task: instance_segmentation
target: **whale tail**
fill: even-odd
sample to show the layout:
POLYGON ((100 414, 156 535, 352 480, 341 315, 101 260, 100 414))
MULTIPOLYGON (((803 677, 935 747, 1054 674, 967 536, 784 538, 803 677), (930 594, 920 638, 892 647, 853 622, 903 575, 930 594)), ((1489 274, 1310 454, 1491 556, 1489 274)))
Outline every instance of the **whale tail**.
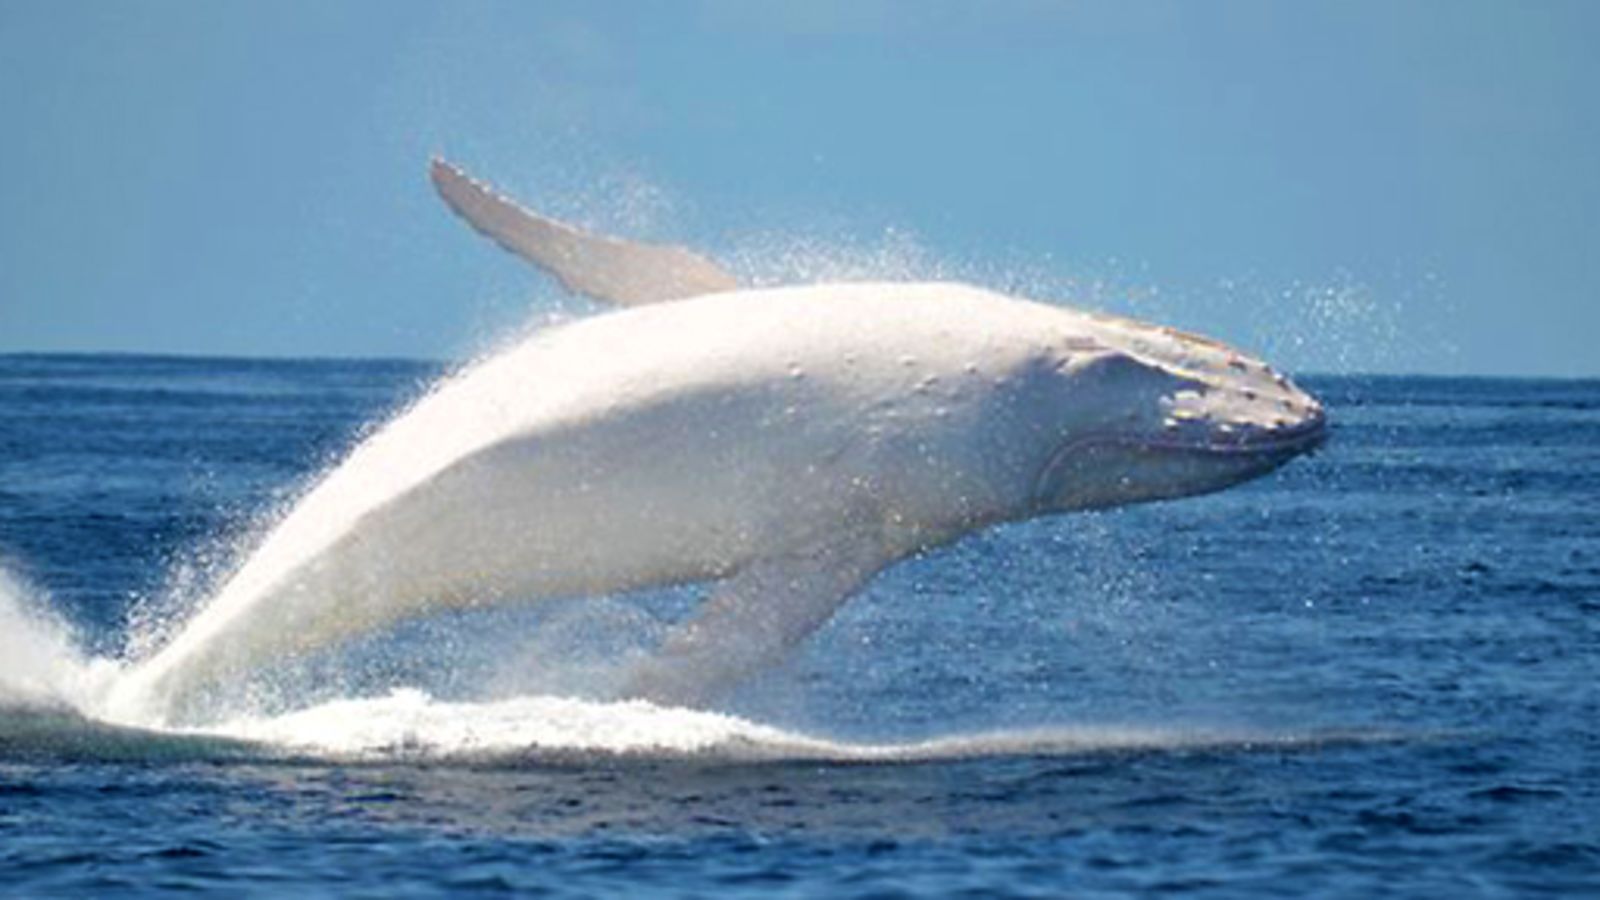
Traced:
POLYGON ((643 305, 738 289, 737 279, 717 264, 680 246, 637 243, 590 233, 530 211, 442 158, 433 158, 430 169, 431 180, 448 206, 471 226, 507 250, 530 261, 554 276, 567 290, 605 302, 626 306, 643 305))

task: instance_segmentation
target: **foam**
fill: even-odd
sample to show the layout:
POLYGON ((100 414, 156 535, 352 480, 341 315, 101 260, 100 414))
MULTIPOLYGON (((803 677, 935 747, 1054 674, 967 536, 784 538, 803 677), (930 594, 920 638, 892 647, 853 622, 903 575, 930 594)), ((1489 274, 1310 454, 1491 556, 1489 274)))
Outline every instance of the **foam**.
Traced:
POLYGON ((0 567, 0 708, 88 708, 104 683, 110 680, 117 665, 107 660, 90 658, 80 651, 70 629, 51 613, 35 592, 15 574, 0 567))
POLYGON ((786 762, 908 764, 1010 756, 1070 756, 1101 753, 1315 747, 1331 743, 1383 739, 1382 735, 1332 732, 1272 733, 1191 727, 1091 724, 964 733, 911 741, 846 741, 808 734, 725 713, 653 704, 642 700, 604 701, 538 694, 488 700, 442 700, 416 688, 399 688, 381 696, 346 697, 279 714, 243 714, 203 727, 173 727, 130 720, 105 699, 124 669, 116 661, 83 654, 66 624, 46 613, 37 595, 13 575, 0 568, 0 758, 93 761, 266 761, 290 759, 350 763, 411 763, 472 765, 587 764, 608 760, 691 761, 715 764, 786 762))
POLYGON ((606 759, 686 760, 718 763, 809 762, 903 764, 1014 756, 1068 756, 1114 752, 1167 752, 1206 749, 1246 751, 1254 749, 1308 747, 1377 737, 1335 732, 1271 733, 1242 730, 1107 724, 1087 724, 955 734, 917 741, 855 742, 818 737, 722 713, 656 705, 643 701, 602 702, 551 696, 527 696, 488 702, 440 701, 416 689, 401 689, 380 697, 343 699, 279 716, 243 717, 188 734, 255 743, 292 756, 355 762, 437 762, 462 764, 583 763, 606 759))

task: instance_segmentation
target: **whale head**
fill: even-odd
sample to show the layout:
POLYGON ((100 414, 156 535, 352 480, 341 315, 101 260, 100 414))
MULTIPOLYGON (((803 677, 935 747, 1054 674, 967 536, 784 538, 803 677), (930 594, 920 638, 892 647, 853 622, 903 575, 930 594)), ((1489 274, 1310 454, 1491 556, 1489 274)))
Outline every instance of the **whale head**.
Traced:
POLYGON ((1057 446, 1037 476, 1034 493, 1035 506, 1052 511, 1086 510, 1207 493, 1258 477, 1323 444, 1328 430, 1323 404, 1265 363, 1218 342, 1170 328, 1086 313, 1078 331, 1091 336, 1092 352, 1079 354, 1062 370, 1073 414, 1057 446))

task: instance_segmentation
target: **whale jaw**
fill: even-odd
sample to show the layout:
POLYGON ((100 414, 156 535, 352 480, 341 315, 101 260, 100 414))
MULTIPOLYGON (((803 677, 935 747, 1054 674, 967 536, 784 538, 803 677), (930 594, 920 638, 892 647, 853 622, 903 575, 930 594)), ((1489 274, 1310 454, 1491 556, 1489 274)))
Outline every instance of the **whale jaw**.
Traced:
POLYGON ((1034 482, 1034 509, 1041 512, 1085 510, 1209 493, 1264 475, 1321 445, 1327 438, 1327 417, 1321 403, 1265 363, 1212 340, 1172 329, 1131 320, 1091 314, 1080 327, 1104 348, 1102 354, 1068 373, 1074 382, 1067 396, 1087 413, 1073 417, 1034 482))
POLYGON ((1036 510, 1057 512, 1102 509, 1137 503, 1173 499, 1215 492, 1268 474, 1299 456, 1318 449, 1327 439, 1326 419, 1322 415, 1283 432, 1238 440, 1193 443, 1117 435, 1091 435, 1063 445, 1040 473, 1034 492, 1036 510))

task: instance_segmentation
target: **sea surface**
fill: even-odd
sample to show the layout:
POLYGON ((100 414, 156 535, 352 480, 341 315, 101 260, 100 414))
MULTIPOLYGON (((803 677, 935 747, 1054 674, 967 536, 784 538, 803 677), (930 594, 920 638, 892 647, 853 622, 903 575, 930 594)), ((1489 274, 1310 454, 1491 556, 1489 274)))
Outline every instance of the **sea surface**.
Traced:
POLYGON ((240 552, 312 479, 441 374, 436 365, 399 361, 268 361, 107 356, 0 356, 0 894, 107 897, 181 890, 303 896, 915 896, 1600 896, 1600 382, 1340 376, 1302 379, 1328 403, 1335 433, 1325 449, 1262 480, 1212 496, 1002 527, 887 571, 799 651, 710 712, 607 701, 597 689, 613 660, 638 651, 695 602, 689 589, 460 613, 366 637, 305 677, 301 690, 204 728, 144 728, 106 722, 85 698, 205 597, 240 552))

